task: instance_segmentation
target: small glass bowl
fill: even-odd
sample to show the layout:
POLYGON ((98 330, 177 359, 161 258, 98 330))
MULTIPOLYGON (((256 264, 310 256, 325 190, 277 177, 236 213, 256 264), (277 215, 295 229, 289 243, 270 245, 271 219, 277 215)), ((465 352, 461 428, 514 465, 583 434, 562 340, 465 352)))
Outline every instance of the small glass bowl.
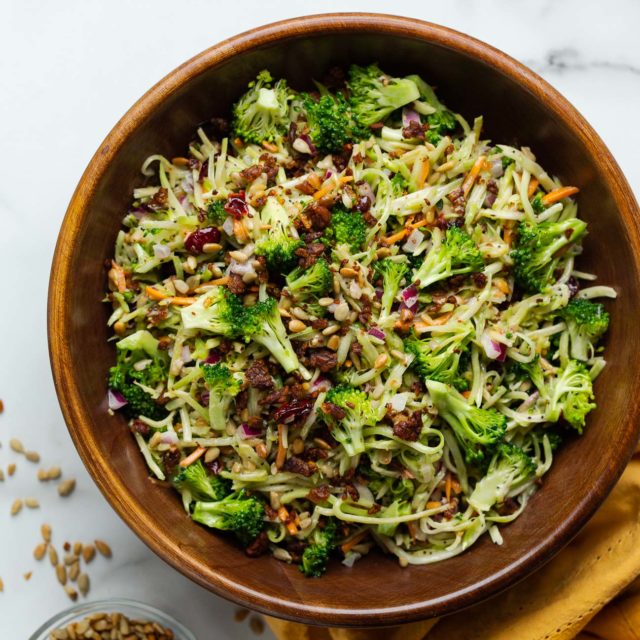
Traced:
POLYGON ((175 636, 175 640, 196 640, 195 636, 179 622, 167 614, 147 604, 131 600, 114 598, 78 604, 55 615, 45 623, 31 636, 30 640, 49 640, 50 633, 73 622, 79 622, 87 616, 96 613, 110 613, 115 612, 120 613, 131 619, 155 622, 172 630, 175 636))

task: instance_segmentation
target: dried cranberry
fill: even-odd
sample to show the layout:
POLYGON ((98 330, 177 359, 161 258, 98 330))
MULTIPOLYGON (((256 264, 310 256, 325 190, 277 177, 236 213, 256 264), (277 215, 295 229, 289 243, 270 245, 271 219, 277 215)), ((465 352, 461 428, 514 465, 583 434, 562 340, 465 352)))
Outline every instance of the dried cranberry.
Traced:
POLYGON ((289 424, 295 420, 303 420, 308 416, 311 411, 314 403, 308 399, 305 400, 297 399, 289 403, 284 405, 273 412, 273 418, 275 422, 282 424, 289 424))
POLYGON ((225 211, 234 217, 239 219, 248 214, 249 210, 245 198, 245 191, 239 191, 239 192, 230 194, 228 199, 224 206, 225 211))
POLYGON ((221 236, 219 229, 215 227, 206 227, 208 228, 199 229, 188 235, 185 240, 185 247, 191 254, 200 254, 205 244, 212 243, 218 243, 221 236))

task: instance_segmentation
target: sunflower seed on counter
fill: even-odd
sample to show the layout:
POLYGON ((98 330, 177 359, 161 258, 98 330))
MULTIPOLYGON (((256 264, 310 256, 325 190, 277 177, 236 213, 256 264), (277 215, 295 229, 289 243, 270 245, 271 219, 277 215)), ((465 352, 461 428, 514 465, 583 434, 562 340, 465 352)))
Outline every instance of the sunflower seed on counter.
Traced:
POLYGON ((21 499, 17 499, 12 503, 11 510, 11 515, 14 516, 18 514, 22 509, 23 507, 23 502, 21 499))
POLYGON ((95 546, 97 550, 100 554, 106 558, 112 558, 112 551, 108 544, 101 540, 95 540, 95 546))
POLYGON ((75 489, 76 483, 75 479, 68 479, 62 481, 58 486, 58 492, 61 497, 67 497, 72 494, 75 489))
MULTIPOLYGON (((172 630, 156 622, 132 619, 118 612, 110 613, 94 613, 80 620, 58 628, 50 632, 49 640, 82 640, 106 638, 113 640, 175 640, 176 636, 172 630)), ((78 598, 74 588, 68 588, 67 593, 74 600, 78 598), (75 593, 75 597, 71 594, 75 593)))
POLYGON ((14 437, 10 439, 9 443, 10 447, 14 452, 22 454, 25 450, 23 445, 21 441, 17 438, 14 437))

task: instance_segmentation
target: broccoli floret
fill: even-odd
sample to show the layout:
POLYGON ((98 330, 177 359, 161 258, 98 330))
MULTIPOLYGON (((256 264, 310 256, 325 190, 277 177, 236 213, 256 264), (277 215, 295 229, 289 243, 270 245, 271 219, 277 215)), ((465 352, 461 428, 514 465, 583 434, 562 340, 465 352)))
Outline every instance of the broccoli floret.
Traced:
POLYGON ((126 415, 132 418, 144 416, 154 420, 162 420, 167 414, 166 408, 155 401, 151 395, 139 386, 154 387, 167 379, 167 368, 164 354, 157 349, 158 342, 147 330, 140 330, 120 340, 117 344, 118 351, 116 365, 109 369, 108 387, 121 393, 127 402, 123 409, 126 415), (144 366, 139 368, 133 367, 138 363, 142 364, 145 360, 144 366))
MULTIPOLYGON (((397 499, 377 513, 377 517, 384 518, 396 518, 400 516, 409 515, 411 512, 411 506, 409 502, 404 500, 397 499)), ((395 535, 399 523, 377 524, 377 531, 379 535, 391 537, 395 535)))
POLYGON ((514 376, 516 380, 530 380, 542 397, 547 397, 547 390, 545 383, 544 374, 540 363, 540 359, 537 354, 532 361, 526 363, 513 361, 508 368, 509 372, 514 376))
POLYGON ((344 413, 344 417, 338 419, 329 413, 324 413, 324 418, 330 427, 332 436, 341 444, 350 457, 364 452, 365 448, 363 433, 364 426, 375 426, 378 422, 378 417, 367 394, 360 390, 346 385, 339 385, 328 391, 326 401, 340 408, 344 413))
POLYGON ((547 420, 555 422, 562 416, 568 424, 581 434, 585 425, 585 417, 592 409, 596 408, 596 404, 591 402, 594 398, 591 378, 584 364, 575 360, 570 360, 564 368, 559 371, 557 375, 550 383, 551 388, 549 394, 550 398, 546 416, 547 420))
POLYGON ((560 222, 545 222, 535 225, 522 222, 519 227, 519 234, 516 248, 510 253, 514 263, 514 271, 516 283, 526 291, 537 292, 542 292, 555 281, 554 272, 559 261, 558 252, 579 240, 584 234, 586 230, 586 223, 576 218, 571 218, 560 222))
POLYGON ((393 195, 396 197, 400 197, 406 194, 409 187, 409 183, 405 176, 400 172, 396 172, 393 176, 390 181, 391 182, 393 195))
POLYGON ((270 270, 280 273, 291 269, 296 260, 295 251, 304 244, 300 239, 292 235, 292 221, 288 213, 275 197, 269 197, 260 214, 260 224, 269 225, 269 229, 257 239, 255 251, 256 255, 264 256, 270 270))
POLYGON ((231 492, 231 482, 216 475, 209 474, 200 460, 198 460, 182 470, 172 478, 172 485, 180 492, 188 491, 192 500, 209 501, 217 501, 221 500, 231 492))
POLYGON ((437 409, 439 415, 452 429, 458 441, 464 450, 466 459, 471 464, 480 465, 488 456, 496 444, 503 438, 506 428, 506 417, 494 409, 482 409, 468 403, 466 399, 451 386, 432 380, 427 380, 426 385, 433 403, 437 409))
POLYGON ((511 493, 521 488, 532 478, 536 470, 535 462, 519 447, 506 442, 500 444, 496 453, 490 463, 485 476, 478 481, 469 499, 469 504, 474 507, 477 511, 482 512, 490 510, 493 505, 502 503, 511 493))
POLYGON ((576 298, 570 301, 566 307, 560 311, 560 315, 564 318, 568 327, 570 342, 570 354, 573 359, 586 360, 592 355, 594 346, 607 330, 609 325, 609 315, 604 309, 604 305, 600 303, 594 303, 589 300, 576 298))
POLYGON ((182 322, 185 329, 200 329, 228 337, 233 337, 237 335, 238 318, 244 314, 244 308, 240 299, 229 291, 226 287, 216 286, 201 296, 192 304, 181 309, 182 322))
POLYGON ((540 191, 537 191, 531 200, 531 205, 534 211, 539 214, 545 211, 546 208, 543 202, 542 198, 544 197, 544 193, 540 191))
POLYGON ((411 366, 425 380, 433 380, 451 385, 460 391, 468 389, 468 382, 461 374, 461 358, 467 351, 468 343, 473 331, 473 327, 469 325, 463 325, 454 332, 443 334, 435 334, 426 339, 422 340, 415 335, 408 336, 404 342, 405 350, 415 356, 411 366))
POLYGON ((221 200, 215 200, 210 203, 207 208, 207 217, 209 221, 218 226, 221 226, 229 215, 225 208, 225 201, 221 200))
POLYGON ((336 531, 336 526, 334 520, 329 520, 323 529, 316 527, 313 532, 310 543, 303 551, 302 561, 299 567, 300 571, 307 577, 320 577, 326 570, 331 553, 335 547, 336 531))
POLYGON ((278 309, 277 301, 270 297, 265 300, 259 302, 245 311, 238 324, 245 339, 250 339, 264 346, 280 364, 288 374, 301 367, 287 334, 278 309))
POLYGON ((287 130, 289 123, 288 117, 290 96, 289 88, 284 80, 279 80, 274 84, 270 73, 266 70, 259 73, 255 81, 249 82, 249 90, 233 105, 233 119, 232 128, 235 135, 245 141, 260 144, 264 141, 277 142, 287 130))
POLYGON ((434 229, 432 233, 432 245, 421 265, 414 275, 414 280, 418 280, 420 288, 425 288, 436 282, 456 275, 479 271, 483 268, 484 262, 479 250, 475 243, 467 233, 458 227, 450 227, 446 232, 443 239, 440 229, 434 229))
POLYGON ((321 259, 307 269, 297 268, 286 277, 287 286, 290 292, 294 294, 297 298, 305 299, 322 297, 331 289, 333 278, 332 273, 326 260, 321 259))
POLYGON ((241 390, 241 381, 233 375, 226 365, 219 363, 214 365, 206 364, 202 364, 202 369, 204 378, 209 390, 209 412, 210 424, 213 429, 223 432, 226 428, 227 424, 227 418, 232 398, 236 396, 241 390))
POLYGON ((411 79, 392 77, 384 73, 374 64, 364 68, 353 64, 349 70, 349 79, 347 84, 350 92, 350 103, 355 117, 363 126, 369 126, 383 120, 394 111, 420 98, 420 93, 415 83, 411 79))
POLYGON ((343 95, 339 93, 335 96, 327 93, 316 100, 308 94, 302 94, 302 107, 306 117, 309 137, 320 153, 326 154, 341 151, 345 143, 353 139, 351 128, 351 119, 348 104, 343 95))
POLYGON ((382 277, 383 283, 383 292, 381 300, 381 308, 379 316, 379 322, 381 322, 391 314, 392 307, 402 282, 409 270, 406 262, 398 262, 387 258, 376 263, 375 269, 377 274, 382 277))
POLYGON ((230 494, 222 500, 214 501, 197 501, 192 514, 192 519, 197 522, 216 529, 231 531, 238 537, 242 544, 247 545, 259 535, 264 526, 264 505, 256 498, 248 495, 243 491, 230 494))
POLYGON ((360 250, 365 241, 367 229, 363 216, 359 212, 353 211, 348 211, 340 207, 334 207, 330 224, 325 231, 322 239, 327 244, 347 244, 354 252, 360 250))

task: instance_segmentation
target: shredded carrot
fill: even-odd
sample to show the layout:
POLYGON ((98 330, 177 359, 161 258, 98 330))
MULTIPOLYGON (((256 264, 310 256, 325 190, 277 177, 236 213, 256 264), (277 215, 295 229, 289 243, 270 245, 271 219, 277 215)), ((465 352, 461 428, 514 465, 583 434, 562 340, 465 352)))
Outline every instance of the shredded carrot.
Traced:
POLYGON ((112 280, 116 287, 119 292, 123 292, 127 290, 126 282, 125 273, 122 267, 112 260, 112 273, 113 275, 112 280))
POLYGON ((286 508, 287 507, 281 506, 280 506, 277 511, 279 519, 282 521, 280 522, 286 523, 289 519, 289 513, 286 508))
POLYGON ((440 326, 446 324, 452 316, 452 313, 447 313, 435 319, 431 318, 425 314, 422 321, 418 321, 413 324, 414 329, 418 332, 422 332, 427 331, 428 327, 435 326, 440 326))
POLYGON ((187 467, 197 460, 205 453, 206 449, 200 446, 180 462, 180 467, 185 468, 187 467))
POLYGON ((208 284, 219 286, 227 285, 229 281, 229 276, 223 276, 223 277, 210 281, 208 284))
POLYGON ((579 192, 579 188, 570 186, 565 187, 561 187, 553 190, 542 197, 542 204, 547 207, 563 199, 571 196, 579 192))
POLYGON ((532 196, 533 196, 537 189, 539 185, 539 181, 534 177, 533 176, 530 180, 528 187, 527 196, 530 200, 532 196))
POLYGON ((233 219, 233 235, 240 241, 245 243, 248 242, 249 238, 244 222, 240 219, 233 219))
POLYGON ((146 295, 150 298, 154 300, 163 300, 171 297, 164 293, 159 291, 153 287, 149 286, 146 286, 145 291, 146 295))
POLYGON ((460 494, 461 492, 461 486, 457 480, 457 479, 452 476, 452 489, 454 494, 460 494))
POLYGON ((467 196, 471 190, 481 170, 484 166, 486 160, 486 156, 482 155, 477 159, 467 175, 464 180, 462 185, 462 189, 465 196, 467 196))
POLYGON ((441 502, 433 501, 429 501, 426 505, 427 509, 433 509, 438 508, 442 506, 442 504, 441 502))
POLYGON ((278 148, 276 145, 265 140, 265 141, 262 142, 263 149, 264 148, 273 153, 274 153, 278 152, 278 148))
POLYGON ((383 245, 391 245, 402 240, 407 234, 408 230, 405 228, 390 236, 381 239, 380 242, 383 245))
POLYGON ((341 176, 338 180, 338 185, 331 183, 323 187, 317 191, 313 195, 314 200, 319 200, 321 199, 330 192, 336 188, 341 184, 345 184, 354 180, 354 176, 341 176))
POLYGON ((286 449, 284 446, 284 431, 286 427, 285 425, 278 425, 278 448, 275 463, 278 469, 282 467, 285 461, 286 457, 286 449))
POLYGON ((170 299, 170 304, 178 306, 188 306, 192 304, 197 300, 193 297, 187 297, 175 296, 170 299))
POLYGON ((416 229, 430 224, 429 220, 425 219, 423 219, 413 223, 408 224, 405 226, 412 229, 416 229))
POLYGON ((430 163, 427 157, 422 163, 421 170, 417 182, 417 189, 421 189, 424 185, 429 175, 430 171, 430 163))
POLYGON ((511 246, 513 239, 514 233, 513 229, 509 228, 506 228, 504 234, 504 241, 507 245, 511 246))
POLYGON ((466 398, 469 398, 471 394, 471 392, 470 390, 466 390, 462 392, 461 395, 466 398))
POLYGON ((447 473, 447 475, 445 481, 445 494, 447 502, 448 504, 450 501, 451 496, 452 480, 451 473, 447 473))
POLYGON ((363 539, 369 534, 369 529, 364 529, 356 534, 346 541, 341 545, 341 551, 345 554, 349 551, 355 546, 363 539))

